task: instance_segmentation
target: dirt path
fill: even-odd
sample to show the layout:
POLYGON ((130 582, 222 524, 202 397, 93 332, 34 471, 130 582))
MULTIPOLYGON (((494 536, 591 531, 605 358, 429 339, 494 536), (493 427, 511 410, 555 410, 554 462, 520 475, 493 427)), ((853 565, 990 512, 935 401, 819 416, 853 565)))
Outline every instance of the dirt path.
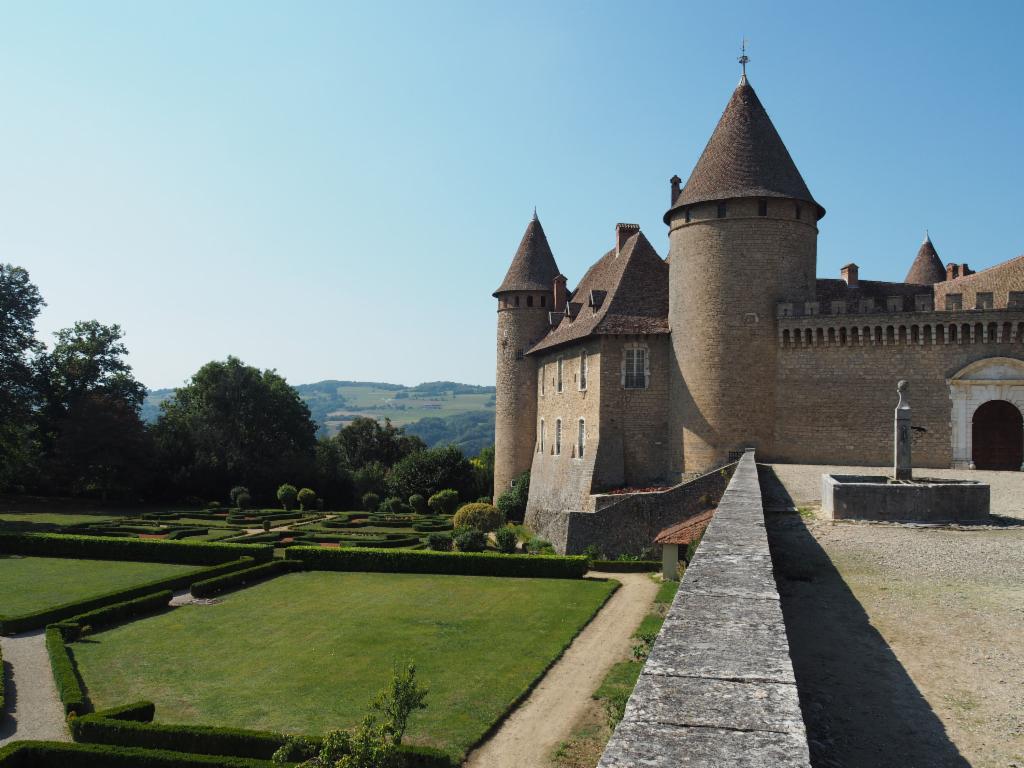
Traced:
POLYGON ((0 724, 0 745, 16 740, 36 740, 71 741, 64 719, 63 708, 57 694, 45 645, 45 630, 38 630, 13 637, 0 638, 7 683, 6 692, 6 709, 4 717, 0 724))
POLYGON ((525 701, 504 722, 493 736, 469 755, 464 768, 541 768, 547 765, 551 754, 558 744, 569 736, 574 724, 586 710, 593 694, 613 664, 627 655, 631 646, 631 635, 651 608, 658 586, 647 574, 590 572, 589 577, 618 579, 622 586, 572 644, 525 701))

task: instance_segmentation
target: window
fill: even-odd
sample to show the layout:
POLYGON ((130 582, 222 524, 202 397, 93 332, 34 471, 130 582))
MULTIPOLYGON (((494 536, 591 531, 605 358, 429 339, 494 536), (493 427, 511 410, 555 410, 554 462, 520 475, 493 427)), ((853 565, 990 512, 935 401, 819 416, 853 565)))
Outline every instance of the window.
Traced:
POLYGON ((583 391, 587 389, 588 360, 588 356, 586 352, 582 352, 580 358, 579 390, 583 391))
POLYGON ((516 350, 515 357, 516 360, 520 360, 524 359, 524 350, 523 348, 519 348, 516 350))
POLYGON ((527 297, 527 306, 532 308, 533 304, 533 300, 534 296, 530 295, 528 296, 527 297))
POLYGON ((727 205, 724 201, 718 204, 717 209, 717 218, 725 218, 727 214, 727 205))
POLYGON ((837 315, 846 314, 847 306, 845 301, 831 301, 831 313, 837 315))
POLYGON ((915 307, 916 311, 932 311, 934 308, 932 294, 920 294, 915 296, 915 307))
POLYGON ((540 395, 543 396, 545 395, 545 367, 542 363, 539 370, 539 379, 540 377, 539 385, 540 395))
POLYGON ((686 223, 690 223, 691 221, 691 211, 689 208, 685 208, 684 211, 684 219, 686 223))
POLYGON ((802 208, 800 204, 796 202, 795 207, 795 218, 799 221, 801 218, 802 212, 802 208))
POLYGON ((545 420, 541 418, 539 426, 539 439, 540 453, 544 453, 545 449, 545 420))
POLYGON ((887 297, 887 312, 902 312, 904 308, 904 302, 902 297, 887 297))
POLYGON ((816 301, 812 302, 805 302, 804 310, 806 315, 817 315, 820 311, 820 307, 819 302, 816 301))
POLYGON ((781 302, 777 304, 777 317, 789 317, 793 315, 793 307, 792 303, 787 303, 781 302))
POLYGON ((758 215, 762 217, 767 216, 768 211, 768 207, 767 200, 759 200, 758 207, 758 215))
POLYGON ((584 457, 585 449, 585 424, 584 419, 578 419, 578 458, 582 459, 584 457))
POLYGON ((624 349, 623 368, 623 387, 629 389, 644 389, 647 385, 647 347, 635 346, 624 349))
POLYGON ((515 296, 514 303, 516 307, 520 306, 520 296, 516 295, 518 296, 515 296))
POLYGON ((958 293, 952 293, 945 296, 945 307, 946 311, 956 311, 962 309, 962 294, 958 293))
POLYGON ((993 293, 989 292, 980 292, 976 294, 976 309, 993 309, 993 293))
POLYGON ((556 391, 560 394, 563 390, 563 362, 564 362, 562 358, 558 358, 556 368, 557 372, 556 379, 556 391))
POLYGON ((546 296, 541 295, 540 300, 540 306, 545 308, 546 304, 546 296))
POLYGON ((561 426, 562 424, 561 419, 556 419, 555 430, 555 438, 554 451, 555 455, 561 455, 561 426))
POLYGON ((1009 291, 1008 296, 1008 307, 1018 309, 1024 308, 1024 292, 1020 291, 1009 291))
POLYGON ((860 306, 859 311, 862 313, 868 313, 873 312, 875 308, 874 299, 872 298, 864 298, 860 300, 860 306))

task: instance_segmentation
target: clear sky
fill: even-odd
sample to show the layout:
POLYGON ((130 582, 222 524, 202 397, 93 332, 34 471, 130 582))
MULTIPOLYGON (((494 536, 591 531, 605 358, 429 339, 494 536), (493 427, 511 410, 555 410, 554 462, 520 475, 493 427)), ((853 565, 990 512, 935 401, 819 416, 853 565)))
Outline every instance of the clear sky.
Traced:
POLYGON ((902 280, 927 227, 942 259, 982 268, 1023 253, 1021 128, 1024 106, 1019 78, 1024 2, 552 2, 221 2, 5 3, 0 14, 0 260, 27 267, 49 303, 39 321, 42 338, 80 318, 121 323, 138 377, 151 388, 180 385, 205 362, 232 354, 300 383, 330 378, 415 382, 445 378, 486 385, 494 380, 494 301, 490 295, 503 276, 535 205, 570 286, 611 244, 616 221, 638 222, 664 257, 670 176, 688 177, 737 81, 740 36, 750 38, 748 74, 814 195, 829 211, 820 224, 818 274, 837 277, 840 265, 856 260, 865 279, 902 280))

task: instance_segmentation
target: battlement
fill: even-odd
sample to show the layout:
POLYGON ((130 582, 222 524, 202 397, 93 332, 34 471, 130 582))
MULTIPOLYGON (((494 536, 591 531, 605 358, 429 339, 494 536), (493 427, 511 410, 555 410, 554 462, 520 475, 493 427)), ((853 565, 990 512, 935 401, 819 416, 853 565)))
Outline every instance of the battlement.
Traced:
POLYGON ((795 316, 777 317, 778 345, 782 348, 841 346, 884 346, 1013 343, 1024 343, 1024 308, 1013 307, 1002 309, 931 311, 795 316))

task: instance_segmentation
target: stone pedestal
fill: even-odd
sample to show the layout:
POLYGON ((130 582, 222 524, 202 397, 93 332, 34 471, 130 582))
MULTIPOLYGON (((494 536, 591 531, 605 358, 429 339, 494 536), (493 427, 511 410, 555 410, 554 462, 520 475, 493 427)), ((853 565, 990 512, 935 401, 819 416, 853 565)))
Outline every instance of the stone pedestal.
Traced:
POLYGON ((899 480, 912 480, 911 432, 911 411, 907 396, 907 382, 901 379, 897 386, 899 401, 895 410, 894 459, 894 479, 899 480))

